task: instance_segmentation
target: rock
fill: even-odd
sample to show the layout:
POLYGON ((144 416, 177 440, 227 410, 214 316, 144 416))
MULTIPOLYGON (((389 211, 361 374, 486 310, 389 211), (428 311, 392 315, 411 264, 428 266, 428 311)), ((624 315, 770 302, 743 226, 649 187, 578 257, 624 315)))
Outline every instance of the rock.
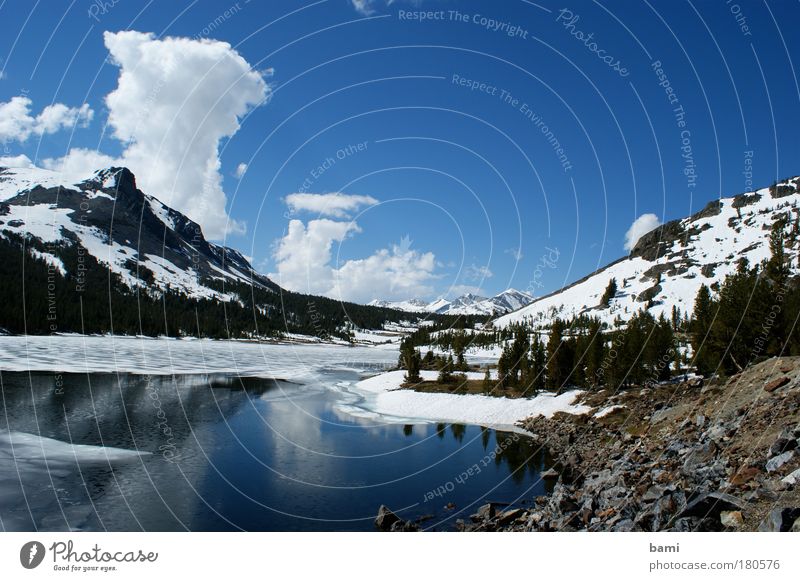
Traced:
POLYGON ((453 510, 457 507, 456 506, 453 502, 448 502, 445 506, 444 508, 447 510, 453 510))
POLYGON ((800 532, 800 518, 796 518, 794 523, 790 531, 791 532, 800 532))
POLYGON ((769 450, 770 456, 776 456, 788 451, 796 449, 798 444, 796 439, 781 436, 772 445, 769 450))
POLYGON ((375 520, 375 524, 380 531, 390 531, 395 524, 402 521, 400 518, 384 505, 381 505, 379 509, 378 514, 375 520))
POLYGON ((713 442, 709 442, 704 445, 696 445, 691 451, 686 458, 681 471, 685 474, 690 475, 695 472, 696 468, 701 465, 709 462, 715 458, 717 447, 713 442))
POLYGON ((795 453, 794 450, 790 450, 772 458, 766 463, 766 468, 767 472, 774 472, 778 470, 793 458, 795 453))
POLYGON ((779 369, 781 373, 789 373, 794 370, 794 366, 791 364, 787 364, 780 366, 779 369))
POLYGON ((524 510, 520 508, 516 508, 505 511, 500 514, 498 518, 498 525, 503 526, 513 522, 522 517, 526 514, 524 510))
POLYGON ((611 532, 629 532, 634 530, 635 523, 630 519, 624 519, 619 522, 612 527, 611 532))
POLYGON ((657 500, 662 497, 665 491, 665 487, 660 485, 654 485, 649 487, 646 492, 642 496, 642 501, 647 502, 651 502, 657 500))
POLYGON ((559 475, 557 471, 552 468, 549 469, 541 473, 541 478, 546 479, 557 479, 559 475))
POLYGON ((770 393, 786 385, 791 381, 789 377, 784 376, 784 377, 779 378, 769 382, 764 386, 764 390, 770 393))
POLYGON ((722 525, 728 528, 738 528, 743 526, 743 517, 741 511, 722 511, 720 514, 720 520, 722 525))
POLYGON ((700 494, 687 503, 686 507, 678 514, 678 518, 690 516, 694 516, 702 518, 709 517, 713 517, 718 518, 722 511, 730 511, 743 510, 746 506, 745 502, 729 494, 718 492, 713 492, 706 494, 700 494))
POLYGON ((740 486, 753 480, 760 475, 762 471, 755 467, 742 467, 731 479, 731 484, 735 486, 740 486))
POLYGON ((789 532, 794 526, 795 521, 800 517, 800 508, 775 508, 769 514, 765 520, 760 525, 758 530, 761 532, 789 532))
POLYGON ((472 520, 476 522, 490 520, 494 518, 496 514, 496 510, 495 505, 491 503, 487 503, 479 508, 476 514, 472 520))
POLYGON ((687 385, 692 388, 702 388, 704 384, 704 381, 702 377, 695 377, 693 378, 692 378, 687 381, 687 385))
POLYGON ((789 486, 795 486, 800 480, 800 467, 782 479, 781 482, 789 486))

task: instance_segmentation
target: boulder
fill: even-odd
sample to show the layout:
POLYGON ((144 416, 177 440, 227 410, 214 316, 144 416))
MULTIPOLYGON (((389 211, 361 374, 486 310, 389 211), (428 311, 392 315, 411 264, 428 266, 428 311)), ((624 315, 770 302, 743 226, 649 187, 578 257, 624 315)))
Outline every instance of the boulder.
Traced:
POLYGON ((559 473, 555 470, 553 468, 549 468, 549 469, 541 473, 541 478, 546 479, 557 479, 559 475, 559 473))
POLYGON ((800 517, 800 508, 775 508, 769 514, 765 520, 760 525, 758 530, 762 532, 789 532, 794 526, 795 521, 800 517))
POLYGON ((720 520, 722 525, 728 528, 738 528, 743 526, 743 517, 741 511, 722 511, 720 514, 720 520))
POLYGON ((524 516, 527 512, 520 508, 516 508, 514 509, 506 510, 500 514, 497 521, 500 526, 504 526, 511 523, 524 516))
POLYGON ((710 517, 714 517, 718 519, 722 511, 732 511, 743 510, 746 506, 745 502, 729 494, 718 492, 713 492, 706 494, 700 494, 688 502, 684 509, 678 514, 678 518, 693 516, 701 518, 710 517))
POLYGON ((786 385, 791 381, 789 377, 784 376, 780 378, 773 380, 765 384, 764 390, 770 393, 786 385))
POLYGON ((476 522, 484 521, 493 519, 496 514, 496 509, 494 503, 487 503, 479 508, 476 514, 472 518, 473 521, 476 522))
POLYGON ((793 486, 797 485, 800 480, 800 468, 797 469, 782 479, 781 482, 789 486, 793 486))
POLYGON ((774 442, 770 448, 769 452, 770 456, 776 456, 788 451, 796 449, 798 444, 796 439, 788 437, 781 436, 774 442))
POLYGON ((396 523, 403 521, 385 505, 381 505, 379 509, 378 514, 375 520, 375 524, 378 529, 382 531, 390 531, 396 523))
POLYGON ((791 461, 795 454, 794 450, 790 450, 770 459, 766 464, 766 468, 767 472, 776 472, 784 465, 788 462, 791 461))

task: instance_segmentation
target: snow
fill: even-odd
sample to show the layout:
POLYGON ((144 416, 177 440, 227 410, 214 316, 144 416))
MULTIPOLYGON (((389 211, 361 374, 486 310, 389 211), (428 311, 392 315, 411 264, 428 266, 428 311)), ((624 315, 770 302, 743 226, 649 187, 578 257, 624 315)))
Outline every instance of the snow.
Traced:
MULTIPOLYGON (((734 198, 720 199, 721 209, 719 214, 695 219, 687 218, 681 221, 686 230, 693 229, 694 233, 685 240, 676 240, 662 257, 654 261, 633 257, 617 261, 580 282, 538 300, 519 310, 500 317, 493 323, 498 327, 505 327, 510 324, 524 322, 534 325, 547 326, 556 316, 566 320, 583 313, 596 317, 611 326, 617 316, 626 321, 647 304, 636 300, 639 294, 655 285, 656 280, 644 276, 644 272, 656 265, 675 265, 687 270, 680 274, 663 274, 660 283, 661 288, 650 311, 656 318, 663 313, 669 319, 674 304, 684 314, 691 314, 697 292, 702 284, 710 285, 735 271, 740 257, 746 257, 752 266, 769 258, 769 232, 775 216, 781 212, 789 212, 792 218, 800 200, 800 193, 775 199, 771 198, 768 187, 756 192, 761 196, 758 201, 737 209, 733 207, 734 198), (617 281, 618 293, 607 308, 600 308, 601 297, 612 277, 617 281), (705 265, 714 265, 714 273, 710 277, 702 274, 705 265)), ((796 265, 796 250, 787 248, 787 253, 792 257, 791 264, 796 265)))
POLYGON ((621 405, 612 405, 604 408, 597 412, 592 416, 595 418, 601 418, 606 416, 620 409, 623 409, 627 406, 621 405))
POLYGON ((533 300, 532 296, 514 289, 508 289, 493 297, 489 298, 478 296, 468 293, 450 301, 443 298, 439 298, 430 303, 417 299, 393 302, 375 299, 367 305, 390 308, 403 311, 419 313, 423 312, 454 315, 493 315, 518 309, 528 304, 533 300))
POLYGON ((398 352, 396 346, 391 349, 381 349, 333 345, 260 343, 240 341, 222 341, 205 339, 181 340, 160 338, 108 336, 54 335, 50 336, 0 336, 0 371, 50 371, 84 373, 112 372, 157 375, 186 374, 233 373, 243 376, 278 378, 301 381, 320 379, 320 369, 362 367, 383 369, 397 362, 398 352))
POLYGON ((49 265, 59 272, 62 276, 66 275, 66 269, 62 261, 57 257, 52 254, 44 252, 41 252, 33 248, 28 248, 29 253, 34 257, 45 261, 49 265))
POLYGON ((11 464, 30 463, 58 463, 73 464, 77 462, 85 464, 92 463, 104 463, 130 461, 151 453, 110 447, 73 444, 22 432, 0 430, 0 473, 9 473, 11 464))
MULTIPOLYGON (((363 401, 353 407, 359 408, 363 411, 399 421, 405 421, 410 418, 428 421, 441 421, 483 425, 494 427, 514 427, 519 422, 529 417, 540 415, 550 417, 557 412, 576 414, 587 413, 591 408, 573 403, 582 391, 574 390, 559 395, 543 393, 531 398, 509 398, 478 395, 463 395, 432 393, 423 393, 401 388, 405 373, 401 370, 384 373, 358 382, 352 389, 363 396, 363 401)), ((423 379, 431 380, 436 378, 438 372, 422 371, 423 379)), ((471 379, 483 379, 483 373, 471 372, 467 375, 471 379)))
MULTIPOLYGON (((0 201, 4 201, 20 194, 28 191, 39 185, 46 189, 53 188, 64 185, 64 176, 60 173, 33 167, 29 168, 7 168, 0 172, 0 201)), ((66 187, 73 187, 73 185, 65 186, 66 187)))

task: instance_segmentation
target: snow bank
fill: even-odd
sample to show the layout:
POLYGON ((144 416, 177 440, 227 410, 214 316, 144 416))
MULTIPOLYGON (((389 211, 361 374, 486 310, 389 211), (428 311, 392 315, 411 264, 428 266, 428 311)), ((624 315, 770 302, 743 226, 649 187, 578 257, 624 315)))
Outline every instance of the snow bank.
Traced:
MULTIPOLYGON (((386 373, 358 382, 352 389, 363 396, 363 401, 347 408, 355 407, 372 414, 379 414, 390 420, 412 418, 418 420, 452 422, 500 427, 511 427, 528 417, 540 415, 550 417, 557 412, 580 414, 589 412, 591 407, 574 404, 575 400, 582 392, 576 390, 557 395, 547 393, 528 398, 515 399, 480 395, 465 395, 430 393, 423 393, 401 388, 405 372, 401 370, 386 373)), ((437 373, 432 371, 422 371, 423 379, 435 379, 437 373)), ((471 379, 483 379, 483 373, 471 372, 467 375, 471 379)))

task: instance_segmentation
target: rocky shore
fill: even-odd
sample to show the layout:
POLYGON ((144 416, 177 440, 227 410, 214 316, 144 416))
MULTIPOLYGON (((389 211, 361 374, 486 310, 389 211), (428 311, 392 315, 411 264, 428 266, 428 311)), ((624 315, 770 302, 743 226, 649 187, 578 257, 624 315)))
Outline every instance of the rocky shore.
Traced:
MULTIPOLYGON (((470 531, 800 531, 800 357, 771 358, 727 380, 704 383, 700 380, 633 388, 615 393, 597 392, 584 395, 582 403, 593 407, 593 412, 581 415, 557 414, 551 418, 532 417, 521 424, 557 461, 552 471, 541 476, 557 480, 551 494, 533 499, 522 508, 505 508, 491 504, 482 506, 469 520, 458 522, 459 530, 470 531)), ((416 526, 394 521, 382 530, 414 530, 416 526)))

